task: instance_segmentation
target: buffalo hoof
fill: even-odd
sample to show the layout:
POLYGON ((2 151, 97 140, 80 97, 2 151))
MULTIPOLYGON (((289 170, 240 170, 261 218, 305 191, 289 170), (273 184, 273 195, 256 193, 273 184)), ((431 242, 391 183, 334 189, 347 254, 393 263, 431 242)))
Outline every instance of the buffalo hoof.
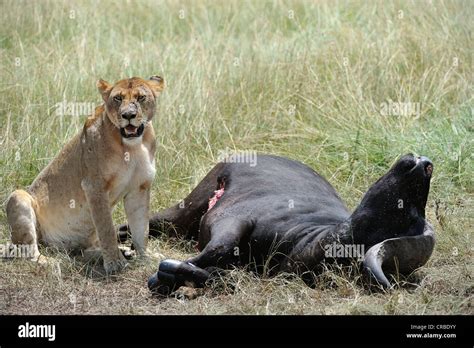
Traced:
POLYGON ((165 296, 169 295, 183 285, 190 285, 194 287, 203 287, 210 274, 206 271, 190 263, 168 259, 162 261, 159 266, 158 272, 151 276, 148 281, 148 287, 153 293, 165 296))
POLYGON ((123 224, 119 226, 117 230, 117 236, 119 243, 125 243, 130 237, 129 227, 127 224, 123 224))
POLYGON ((173 278, 169 282, 165 274, 160 274, 158 272, 149 277, 148 282, 148 287, 150 291, 154 294, 164 296, 168 296, 180 286, 175 283, 173 278))

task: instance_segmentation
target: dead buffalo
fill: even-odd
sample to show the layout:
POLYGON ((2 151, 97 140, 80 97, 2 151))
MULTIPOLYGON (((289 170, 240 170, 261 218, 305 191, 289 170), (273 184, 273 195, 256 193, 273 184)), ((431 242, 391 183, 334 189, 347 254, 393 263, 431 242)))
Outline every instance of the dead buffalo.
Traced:
POLYGON ((304 276, 318 271, 323 261, 345 261, 357 258, 381 286, 388 287, 392 286, 386 275, 395 271, 406 274, 425 264, 433 251, 435 241, 433 228, 425 219, 425 209, 433 167, 430 159, 409 154, 402 157, 376 182, 367 191, 358 207, 351 214, 333 187, 315 171, 302 163, 285 158, 269 155, 258 155, 253 165, 236 160, 237 154, 217 164, 182 202, 153 216, 150 222, 150 235, 156 235, 167 231, 198 240, 199 254, 185 261, 164 260, 160 263, 158 272, 150 277, 148 285, 153 292, 168 294, 182 285, 202 287, 214 271, 240 265, 252 265, 260 272, 265 266, 270 273, 281 272, 297 273, 304 276))

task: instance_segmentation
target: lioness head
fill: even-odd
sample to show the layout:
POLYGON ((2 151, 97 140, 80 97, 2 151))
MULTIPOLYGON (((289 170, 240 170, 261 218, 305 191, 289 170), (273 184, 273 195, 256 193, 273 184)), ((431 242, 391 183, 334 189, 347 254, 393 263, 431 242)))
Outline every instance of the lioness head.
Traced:
POLYGON ((158 76, 152 76, 148 81, 138 77, 134 77, 118 81, 113 85, 101 79, 97 83, 97 87, 103 98, 107 115, 110 120, 119 130, 122 137, 126 139, 137 138, 142 136, 146 123, 151 120, 154 114, 156 106, 156 98, 164 88, 164 80, 158 76))

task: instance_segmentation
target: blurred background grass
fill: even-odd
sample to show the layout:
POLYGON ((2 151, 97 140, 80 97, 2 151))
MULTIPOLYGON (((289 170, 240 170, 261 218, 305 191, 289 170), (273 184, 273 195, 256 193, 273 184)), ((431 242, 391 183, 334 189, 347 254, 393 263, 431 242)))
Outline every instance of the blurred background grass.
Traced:
MULTIPOLYGON (((100 104, 101 100, 94 83, 100 77, 112 83, 124 77, 162 75, 168 86, 160 98, 154 125, 158 140, 157 173, 153 188, 151 207, 153 211, 169 206, 184 197, 215 163, 220 149, 250 150, 281 155, 302 161, 318 171, 333 184, 350 208, 356 207, 365 191, 402 153, 412 152, 430 157, 436 166, 426 213, 437 229, 438 241, 434 255, 424 271, 443 283, 428 295, 436 300, 425 304, 422 295, 413 297, 426 307, 408 306, 406 312, 472 312, 473 200, 473 42, 474 4, 470 1, 158 1, 1 1, 0 25, 0 165, 0 198, 3 203, 12 190, 29 185, 40 171, 81 128, 87 115, 63 116, 56 114, 56 104, 63 101, 100 104), (381 104, 391 102, 418 103, 421 111, 415 115, 383 115, 381 104)), ((5 288, 14 291, 11 274, 19 273, 17 262, 4 266, 5 288)), ((171 241, 159 246, 165 255, 175 251, 182 258, 186 251, 171 241)), ((8 241, 5 213, 2 209, 0 241, 8 241)), ((372 311, 383 314, 391 295, 386 295, 372 311)), ((123 209, 115 209, 116 223, 124 220, 123 209)), ((329 313, 347 313, 347 309, 328 309, 329 313)))

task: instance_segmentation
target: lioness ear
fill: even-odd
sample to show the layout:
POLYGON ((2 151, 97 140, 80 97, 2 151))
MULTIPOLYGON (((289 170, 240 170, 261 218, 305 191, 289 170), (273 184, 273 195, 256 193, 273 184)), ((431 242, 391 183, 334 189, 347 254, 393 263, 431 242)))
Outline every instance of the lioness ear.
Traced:
POLYGON ((109 99, 108 98, 113 86, 106 81, 102 79, 99 79, 96 84, 97 87, 102 97, 105 102, 109 99))
POLYGON ((164 88, 164 80, 162 77, 155 75, 153 76, 151 76, 147 82, 150 87, 155 95, 156 97, 164 88))

